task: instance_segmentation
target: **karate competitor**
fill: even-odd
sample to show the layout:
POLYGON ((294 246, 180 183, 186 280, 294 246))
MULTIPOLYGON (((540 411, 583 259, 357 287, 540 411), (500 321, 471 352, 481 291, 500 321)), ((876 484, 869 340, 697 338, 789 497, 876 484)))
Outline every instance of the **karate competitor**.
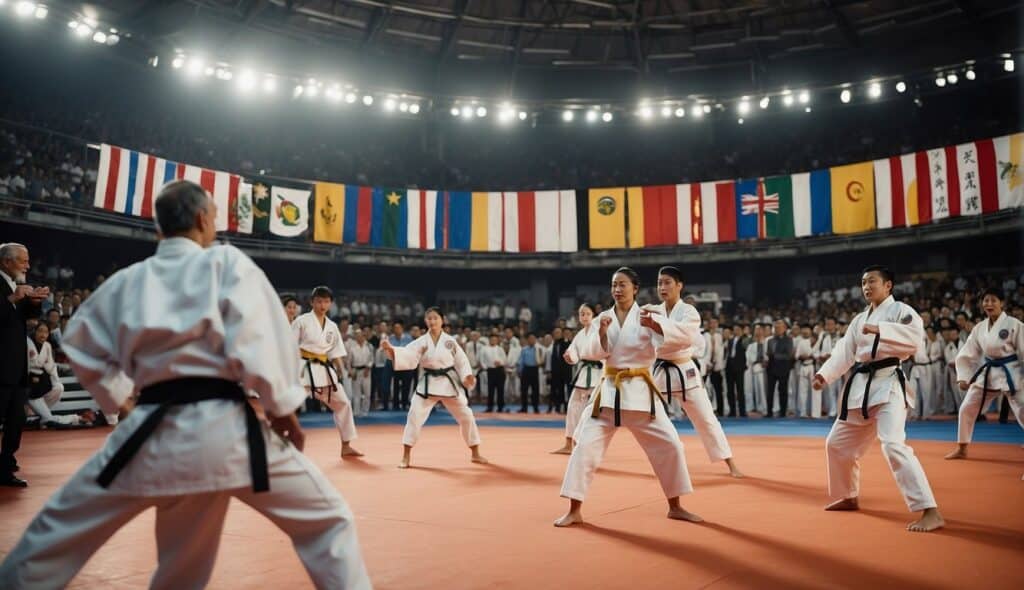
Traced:
POLYGON ((356 331, 354 339, 347 342, 347 349, 346 366, 353 385, 351 398, 353 413, 357 416, 363 417, 369 414, 371 399, 371 374, 374 362, 374 348, 367 342, 365 331, 361 329, 356 331))
POLYGON ((598 331, 587 340, 581 356, 605 359, 604 377, 591 402, 592 412, 584 416, 577 433, 576 446, 571 453, 560 494, 570 500, 570 511, 553 523, 559 528, 583 522, 581 509, 583 500, 606 451, 620 424, 627 427, 644 450, 660 482, 669 505, 668 518, 700 523, 702 518, 681 508, 678 496, 691 493, 692 489, 682 444, 665 408, 665 402, 651 377, 649 369, 656 359, 655 344, 679 348, 691 344, 687 339, 698 337, 696 332, 685 334, 667 317, 641 310, 635 301, 640 282, 635 271, 623 266, 612 275, 611 293, 616 305, 598 316, 598 331))
MULTIPOLYGON (((819 335, 814 347, 815 352, 816 370, 819 370, 830 357, 833 348, 839 337, 837 333, 837 324, 835 318, 829 316, 825 321, 825 328, 819 335)), ((821 392, 823 406, 829 417, 835 417, 837 413, 836 407, 838 403, 837 399, 838 393, 838 383, 832 383, 825 387, 821 392)))
POLYGON ((283 304, 288 323, 291 324, 301 313, 301 307, 295 297, 291 296, 286 296, 284 299, 283 304))
POLYGON ((435 405, 440 401, 458 423, 464 440, 471 451, 471 462, 484 464, 488 462, 479 452, 480 438, 476 422, 468 402, 468 390, 473 389, 476 381, 466 354, 453 337, 443 331, 444 323, 444 313, 437 307, 430 307, 425 312, 425 321, 428 332, 406 346, 396 346, 386 340, 380 345, 393 362, 396 371, 415 371, 419 366, 423 370, 413 392, 403 437, 403 458, 398 467, 404 469, 410 466, 412 447, 417 443, 423 426, 435 405))
POLYGON ((578 308, 578 318, 581 326, 564 356, 564 361, 576 368, 571 378, 572 392, 567 405, 565 431, 565 444, 551 453, 570 455, 573 447, 573 437, 584 411, 590 400, 592 392, 601 378, 603 363, 599 358, 584 358, 582 353, 586 343, 594 334, 597 327, 593 325, 594 309, 585 303, 578 308))
POLYGON ((947 413, 958 413, 959 408, 962 403, 965 392, 961 391, 958 385, 956 366, 956 359, 959 349, 958 333, 955 327, 948 327, 942 331, 945 342, 943 350, 945 365, 945 386, 951 405, 947 405, 946 409, 947 413))
POLYGON ((330 409, 342 442, 341 457, 358 456, 364 455, 351 446, 351 441, 358 437, 354 422, 352 405, 340 379, 344 369, 343 358, 347 355, 337 325, 325 315, 333 302, 333 294, 327 286, 320 286, 313 289, 311 300, 312 311, 298 316, 291 326, 294 337, 297 341, 302 361, 299 376, 301 383, 312 396, 330 409))
POLYGON ((800 338, 795 341, 796 369, 796 378, 795 387, 797 394, 797 416, 816 418, 821 417, 822 392, 811 387, 815 372, 814 351, 811 326, 805 323, 801 328, 800 338))
POLYGON ((49 329, 46 323, 39 323, 27 344, 28 351, 29 391, 27 405, 40 419, 40 425, 52 427, 78 426, 83 423, 79 415, 55 415, 49 409, 59 402, 64 391, 64 387, 60 380, 51 345, 47 340, 49 336, 49 329))
POLYGON ((893 276, 888 267, 872 266, 865 269, 862 276, 862 291, 869 304, 867 309, 854 317, 845 334, 835 346, 829 359, 814 377, 814 387, 820 390, 827 384, 837 381, 852 368, 853 372, 847 379, 840 403, 840 414, 827 439, 826 445, 828 464, 829 494, 834 500, 825 510, 858 510, 859 460, 876 437, 881 441, 882 451, 910 511, 923 511, 922 518, 907 525, 909 531, 926 532, 945 526, 924 471, 911 447, 906 444, 905 425, 908 407, 912 407, 913 398, 908 391, 900 364, 923 345, 924 332, 921 319, 909 305, 894 300, 891 295, 893 276))
MULTIPOLYGON (((155 255, 112 275, 86 300, 68 324, 62 343, 78 378, 107 413, 116 413, 138 389, 141 393, 136 406, 106 440, 101 448, 49 499, 0 566, 0 589, 64 588, 98 548, 125 524, 148 508, 155 508, 158 565, 149 585, 155 590, 204 588, 212 572, 229 501, 234 496, 268 518, 291 538, 295 549, 317 589, 369 589, 371 585, 361 555, 353 515, 330 481, 300 452, 305 438, 295 413, 307 396, 298 381, 298 351, 284 315, 277 313, 279 298, 264 274, 248 257, 232 246, 214 246, 216 205, 200 186, 184 180, 166 184, 154 202, 160 241, 155 255), (250 402, 261 405, 271 425, 261 423, 250 402), (259 397, 248 401, 245 391, 255 391, 259 397)), ((236 541, 227 550, 245 551, 236 541)))
POLYGON ((936 412, 938 398, 935 389, 934 377, 929 350, 929 343, 926 336, 922 333, 922 341, 914 354, 910 376, 910 384, 917 397, 916 418, 921 419, 933 416, 936 412))
POLYGON ((943 344, 937 333, 934 325, 928 325, 926 329, 926 339, 929 358, 929 371, 931 379, 931 389, 934 414, 941 414, 946 404, 946 395, 944 383, 944 365, 943 344))
POLYGON ((670 320, 682 338, 671 344, 666 342, 657 347, 652 375, 658 390, 666 400, 676 396, 701 440, 710 462, 725 461, 732 477, 743 477, 732 458, 732 452, 721 425, 712 407, 708 393, 698 375, 698 370, 692 360, 701 337, 701 318, 699 312, 692 306, 681 301, 680 295, 684 286, 682 273, 677 267, 666 266, 659 269, 657 280, 657 291, 662 304, 644 306, 644 310, 670 320))
POLYGON ((1018 423, 1024 428, 1024 392, 1020 389, 1024 381, 1024 369, 1020 358, 1024 353, 1024 324, 1003 312, 1003 294, 990 288, 984 292, 981 305, 988 319, 977 323, 955 359, 958 388, 967 392, 959 409, 958 448, 947 455, 945 459, 963 459, 967 457, 967 448, 972 439, 975 422, 990 402, 1005 396, 1018 423))

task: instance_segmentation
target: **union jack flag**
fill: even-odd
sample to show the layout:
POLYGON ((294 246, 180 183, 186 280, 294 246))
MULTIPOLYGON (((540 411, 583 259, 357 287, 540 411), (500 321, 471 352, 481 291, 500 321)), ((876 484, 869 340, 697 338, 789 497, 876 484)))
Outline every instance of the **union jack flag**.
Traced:
POLYGON ((765 195, 764 178, 758 180, 756 195, 748 194, 742 195, 741 204, 741 215, 756 215, 758 222, 758 237, 762 239, 766 237, 766 213, 779 214, 779 194, 765 195))

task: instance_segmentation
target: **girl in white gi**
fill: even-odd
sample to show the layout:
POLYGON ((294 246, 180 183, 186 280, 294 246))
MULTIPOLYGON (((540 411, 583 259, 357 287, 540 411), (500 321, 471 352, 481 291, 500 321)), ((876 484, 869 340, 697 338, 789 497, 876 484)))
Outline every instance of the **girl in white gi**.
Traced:
POLYGON ((882 451, 910 511, 923 511, 922 518, 907 525, 908 530, 916 532, 932 531, 944 525, 925 473, 912 448, 906 444, 905 425, 908 407, 913 407, 913 394, 906 389, 906 378, 899 366, 923 344, 924 331, 921 319, 913 308, 892 298, 893 275, 887 267, 871 266, 864 270, 862 277, 862 291, 870 306, 852 319, 847 331, 835 346, 829 359, 814 376, 814 387, 820 390, 827 384, 838 380, 852 368, 853 372, 847 379, 839 405, 840 413, 826 441, 828 465, 829 494, 834 500, 825 510, 858 510, 859 460, 876 437, 881 441, 882 451))
POLYGON ((711 462, 725 461, 732 477, 743 477, 732 458, 732 452, 693 359, 704 340, 701 334, 701 318, 697 309, 679 299, 684 286, 682 272, 677 267, 667 266, 658 270, 657 289, 661 304, 644 306, 644 310, 657 314, 670 320, 677 336, 676 343, 658 345, 652 373, 659 390, 666 400, 677 397, 701 440, 711 462))
POLYGON ((1005 396, 1019 424, 1024 428, 1024 375, 1021 358, 1024 353, 1024 324, 1003 312, 1003 294, 991 289, 985 291, 982 300, 982 308, 988 318, 976 324, 955 359, 958 388, 966 393, 959 410, 958 448, 947 455, 945 459, 963 459, 967 457, 967 448, 972 439, 975 422, 992 400, 1005 396))
POLYGON ((427 333, 405 346, 394 346, 387 340, 382 340, 381 347, 393 362, 396 371, 422 369, 411 399, 409 412, 403 436, 403 458, 398 467, 404 469, 410 466, 412 447, 417 443, 423 426, 435 405, 440 401, 458 423, 465 442, 471 451, 471 462, 486 464, 487 460, 479 454, 480 436, 472 411, 468 403, 468 391, 474 389, 476 382, 468 358, 453 336, 444 332, 444 315, 438 307, 429 307, 424 314, 427 333))
POLYGON ((551 453, 569 455, 572 451, 574 434, 593 391, 602 377, 603 362, 598 358, 584 358, 581 353, 586 343, 593 335, 597 328, 593 323, 594 313, 592 306, 585 303, 578 308, 580 328, 567 351, 563 355, 565 361, 569 364, 577 367, 571 382, 573 389, 567 405, 564 446, 551 453))
POLYGON ((351 441, 357 438, 352 406, 340 378, 345 369, 342 360, 347 354, 338 326, 326 316, 333 302, 333 294, 327 286, 320 286, 313 289, 311 301, 312 311, 299 315, 291 325, 293 333, 298 343, 301 359, 300 382, 313 397, 327 406, 331 411, 342 441, 341 457, 363 455, 351 446, 351 441))
POLYGON ((576 445, 571 454, 561 490, 561 496, 570 500, 569 512, 554 522, 556 527, 566 527, 583 522, 581 508, 589 486, 619 425, 625 425, 644 450, 660 482, 669 505, 668 518, 700 523, 702 518, 681 508, 679 496, 691 493, 692 489, 682 444, 665 408, 665 401, 651 377, 649 368, 655 362, 655 344, 682 346, 681 335, 669 319, 640 309, 634 300, 640 284, 636 272, 623 266, 613 274, 610 291, 616 305, 598 316, 598 330, 587 341, 581 353, 584 357, 601 358, 605 361, 604 376, 591 401, 592 412, 584 415, 577 432, 576 445))
POLYGON ((47 324, 39 323, 28 343, 28 363, 30 390, 27 405, 40 419, 42 426, 58 427, 79 425, 83 422, 78 415, 54 415, 49 409, 59 402, 65 388, 60 380, 50 343, 48 342, 49 332, 47 324))

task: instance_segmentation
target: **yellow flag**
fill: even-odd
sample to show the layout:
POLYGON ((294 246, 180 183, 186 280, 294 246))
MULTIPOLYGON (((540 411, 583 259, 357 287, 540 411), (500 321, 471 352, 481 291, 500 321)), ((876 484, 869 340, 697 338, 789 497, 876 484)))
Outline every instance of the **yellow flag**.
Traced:
POLYGON ((875 218, 874 170, 872 161, 831 168, 832 212, 833 232, 837 234, 857 233, 871 230, 876 227, 875 218))
POLYGON ((627 187, 628 213, 628 240, 630 248, 643 248, 645 245, 645 217, 643 187, 627 187))
POLYGON ((344 223, 345 185, 330 183, 316 183, 315 188, 314 213, 314 241, 327 243, 340 244, 342 240, 342 231, 344 223))
POLYGON ((622 248, 626 247, 625 224, 625 188, 618 188, 589 189, 589 246, 593 249, 605 249, 622 248))

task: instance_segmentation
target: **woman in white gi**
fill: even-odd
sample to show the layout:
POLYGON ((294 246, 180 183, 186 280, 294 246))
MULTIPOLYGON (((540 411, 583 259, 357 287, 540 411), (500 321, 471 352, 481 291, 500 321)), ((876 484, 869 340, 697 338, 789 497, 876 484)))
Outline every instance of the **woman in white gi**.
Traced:
POLYGON ((681 441, 667 413, 664 400, 651 377, 649 368, 654 363, 656 342, 674 346, 682 345, 678 332, 667 318, 641 310, 635 301, 640 282, 635 271, 624 266, 613 274, 610 291, 616 305, 598 316, 598 329, 587 341, 581 352, 584 358, 600 358, 605 361, 604 376, 591 401, 592 412, 583 417, 569 461, 561 490, 561 496, 570 500, 570 511, 553 523, 559 528, 583 522, 581 508, 589 486, 619 425, 625 425, 644 450, 660 482, 669 505, 668 518, 701 522, 701 517, 682 509, 678 496, 693 492, 681 441))
POLYGON ((64 391, 64 387, 60 380, 51 345, 48 341, 49 331, 47 323, 39 323, 28 343, 28 365, 30 390, 27 405, 40 419, 42 427, 58 427, 82 425, 81 418, 77 415, 54 415, 49 409, 59 402, 64 391))
POLYGON ((341 457, 358 456, 364 455, 351 446, 351 441, 358 437, 354 422, 353 409, 340 377, 345 370, 343 360, 347 353, 337 325, 326 316, 333 302, 333 294, 327 286, 319 286, 313 290, 311 300, 312 311, 299 315, 291 325, 293 333, 297 341, 302 361, 299 378, 301 383, 313 397, 324 404, 332 411, 335 424, 342 442, 341 457))
POLYGON ((913 407, 913 392, 907 390, 906 379, 900 365, 924 343, 923 321, 913 308, 892 298, 893 274, 887 267, 871 266, 862 271, 862 291, 870 306, 851 320, 849 328, 835 346, 830 357, 815 376, 813 386, 819 390, 853 369, 846 381, 839 405, 840 414, 826 440, 829 492, 834 501, 825 508, 831 511, 859 510, 859 460, 876 437, 881 441, 882 451, 910 511, 923 511, 920 519, 909 524, 908 531, 929 532, 945 525, 920 462, 906 441, 905 425, 908 407, 913 407))
POLYGON ((657 279, 657 291, 662 303, 655 305, 646 305, 643 309, 667 318, 671 323, 677 338, 673 344, 663 343, 656 350, 657 359, 653 366, 652 375, 659 390, 667 401, 676 396, 701 440, 711 462, 724 461, 730 470, 730 476, 738 478, 743 477, 732 458, 732 452, 693 359, 697 355, 705 341, 701 332, 701 317, 696 308, 682 301, 680 297, 684 286, 682 273, 677 267, 667 266, 660 269, 657 279))
POLYGON ((995 289, 985 290, 982 300, 982 307, 988 319, 976 324, 955 359, 957 383, 959 390, 967 391, 959 410, 958 447, 945 459, 965 459, 976 421, 990 402, 1005 395, 1019 424, 1024 428, 1024 393, 1021 389, 1024 384, 1024 369, 1020 358, 1024 353, 1024 324, 1003 312, 1003 295, 995 289))
POLYGON ((581 353, 587 340, 593 336, 597 329, 593 323, 594 313, 592 306, 585 303, 577 309, 580 327, 569 348, 563 356, 567 363, 577 367, 571 382, 573 389, 567 405, 564 446, 551 453, 570 455, 573 448, 573 437, 582 415, 589 402, 591 395, 601 378, 603 363, 599 358, 586 358, 581 353))
POLYGON ((406 346, 394 346, 387 339, 381 341, 381 347, 392 361, 396 371, 414 370, 418 367, 423 369, 414 389, 403 437, 403 458, 398 467, 404 469, 410 466, 412 448, 417 443, 423 426, 435 405, 440 401, 458 423, 464 440, 471 451, 471 462, 484 464, 488 462, 479 452, 480 436, 472 411, 468 403, 468 391, 475 387, 476 381, 467 356, 454 337, 444 332, 444 314, 438 307, 430 307, 425 312, 426 333, 406 346))

